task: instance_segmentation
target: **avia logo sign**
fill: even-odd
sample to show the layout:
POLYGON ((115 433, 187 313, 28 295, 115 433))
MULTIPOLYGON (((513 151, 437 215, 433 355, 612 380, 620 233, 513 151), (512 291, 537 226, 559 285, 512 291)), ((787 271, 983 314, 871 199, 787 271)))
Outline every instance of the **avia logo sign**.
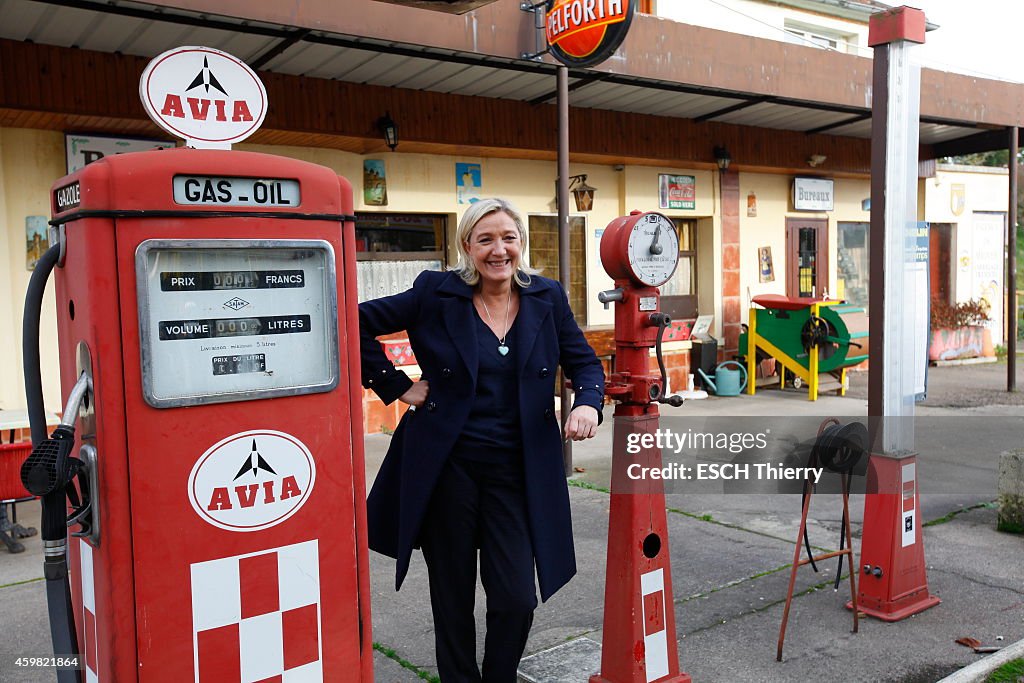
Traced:
POLYGON ((267 430, 254 430, 233 435, 221 441, 206 451, 195 464, 189 477, 189 498, 196 513, 207 522, 222 529, 239 532, 257 531, 277 525, 295 514, 308 499, 315 482, 315 463, 309 451, 303 443, 289 434, 267 430))
POLYGON ((583 67, 592 66, 608 58, 619 47, 626 35, 634 13, 635 0, 546 0, 546 34, 551 54, 559 61, 571 67, 583 67))
POLYGON ((152 120, 169 133, 185 139, 189 146, 203 148, 229 148, 231 144, 240 142, 257 130, 264 120, 267 108, 266 90, 255 72, 239 59, 222 51, 204 47, 180 47, 159 55, 148 64, 140 79, 140 95, 144 108, 152 120))

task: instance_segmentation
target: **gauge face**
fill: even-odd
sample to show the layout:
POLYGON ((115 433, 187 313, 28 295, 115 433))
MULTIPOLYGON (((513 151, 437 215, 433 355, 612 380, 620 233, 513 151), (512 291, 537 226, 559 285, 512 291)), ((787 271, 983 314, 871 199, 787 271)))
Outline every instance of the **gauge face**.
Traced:
POLYGON ((631 229, 628 242, 628 256, 630 269, 634 277, 645 285, 657 287, 668 281, 672 276, 678 264, 678 237, 674 224, 665 216, 655 213, 648 213, 640 216, 631 229))

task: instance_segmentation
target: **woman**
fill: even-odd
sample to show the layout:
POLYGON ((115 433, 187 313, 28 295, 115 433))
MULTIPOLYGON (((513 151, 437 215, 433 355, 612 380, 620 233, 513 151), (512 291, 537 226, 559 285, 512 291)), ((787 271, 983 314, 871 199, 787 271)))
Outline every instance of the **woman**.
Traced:
POLYGON ((555 369, 559 364, 573 381, 575 401, 565 427, 565 439, 592 438, 601 419, 604 370, 576 324, 563 289, 557 282, 541 277, 525 263, 526 233, 520 214, 504 199, 483 199, 469 207, 457 230, 459 261, 455 271, 420 273, 410 291, 360 304, 363 383, 387 404, 397 399, 411 406, 400 422, 368 498, 369 548, 397 559, 396 590, 406 575, 413 546, 422 547, 428 570, 439 673, 443 683, 514 681, 536 608, 535 567, 542 600, 547 600, 576 573, 568 495, 561 455, 561 437, 554 410, 555 369), (388 361, 375 337, 406 329, 423 377, 414 383, 388 361), (475 658, 475 623, 473 614, 478 548, 481 578, 487 597, 487 630, 482 675, 475 658))

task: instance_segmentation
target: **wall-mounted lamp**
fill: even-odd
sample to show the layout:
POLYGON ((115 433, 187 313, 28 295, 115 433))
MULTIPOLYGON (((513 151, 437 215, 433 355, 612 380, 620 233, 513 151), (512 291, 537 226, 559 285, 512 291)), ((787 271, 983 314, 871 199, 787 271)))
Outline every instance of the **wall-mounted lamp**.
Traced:
POLYGON ((390 113, 386 112, 377 122, 378 127, 384 138, 386 144, 392 152, 396 149, 398 142, 398 128, 396 122, 390 117, 390 113))
POLYGON ((721 173, 725 173, 728 169, 731 162, 731 156, 727 149, 723 146, 716 146, 713 151, 716 163, 721 173))
POLYGON ((807 160, 807 164, 812 168, 816 168, 822 165, 827 159, 827 155, 815 154, 810 156, 807 160))
POLYGON ((569 188, 574 196, 576 207, 578 211, 590 211, 593 207, 594 195, 596 188, 590 186, 586 183, 587 177, 586 173, 569 177, 570 183, 569 188))

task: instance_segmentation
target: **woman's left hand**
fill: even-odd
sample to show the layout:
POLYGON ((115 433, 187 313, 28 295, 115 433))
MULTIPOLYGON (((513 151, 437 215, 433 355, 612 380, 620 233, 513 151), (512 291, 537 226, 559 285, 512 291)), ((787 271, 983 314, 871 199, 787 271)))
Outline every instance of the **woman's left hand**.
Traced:
POLYGON ((565 425, 565 440, 572 439, 578 441, 584 440, 595 436, 598 424, 598 413, 596 409, 591 406, 585 405, 581 405, 572 410, 565 425))

